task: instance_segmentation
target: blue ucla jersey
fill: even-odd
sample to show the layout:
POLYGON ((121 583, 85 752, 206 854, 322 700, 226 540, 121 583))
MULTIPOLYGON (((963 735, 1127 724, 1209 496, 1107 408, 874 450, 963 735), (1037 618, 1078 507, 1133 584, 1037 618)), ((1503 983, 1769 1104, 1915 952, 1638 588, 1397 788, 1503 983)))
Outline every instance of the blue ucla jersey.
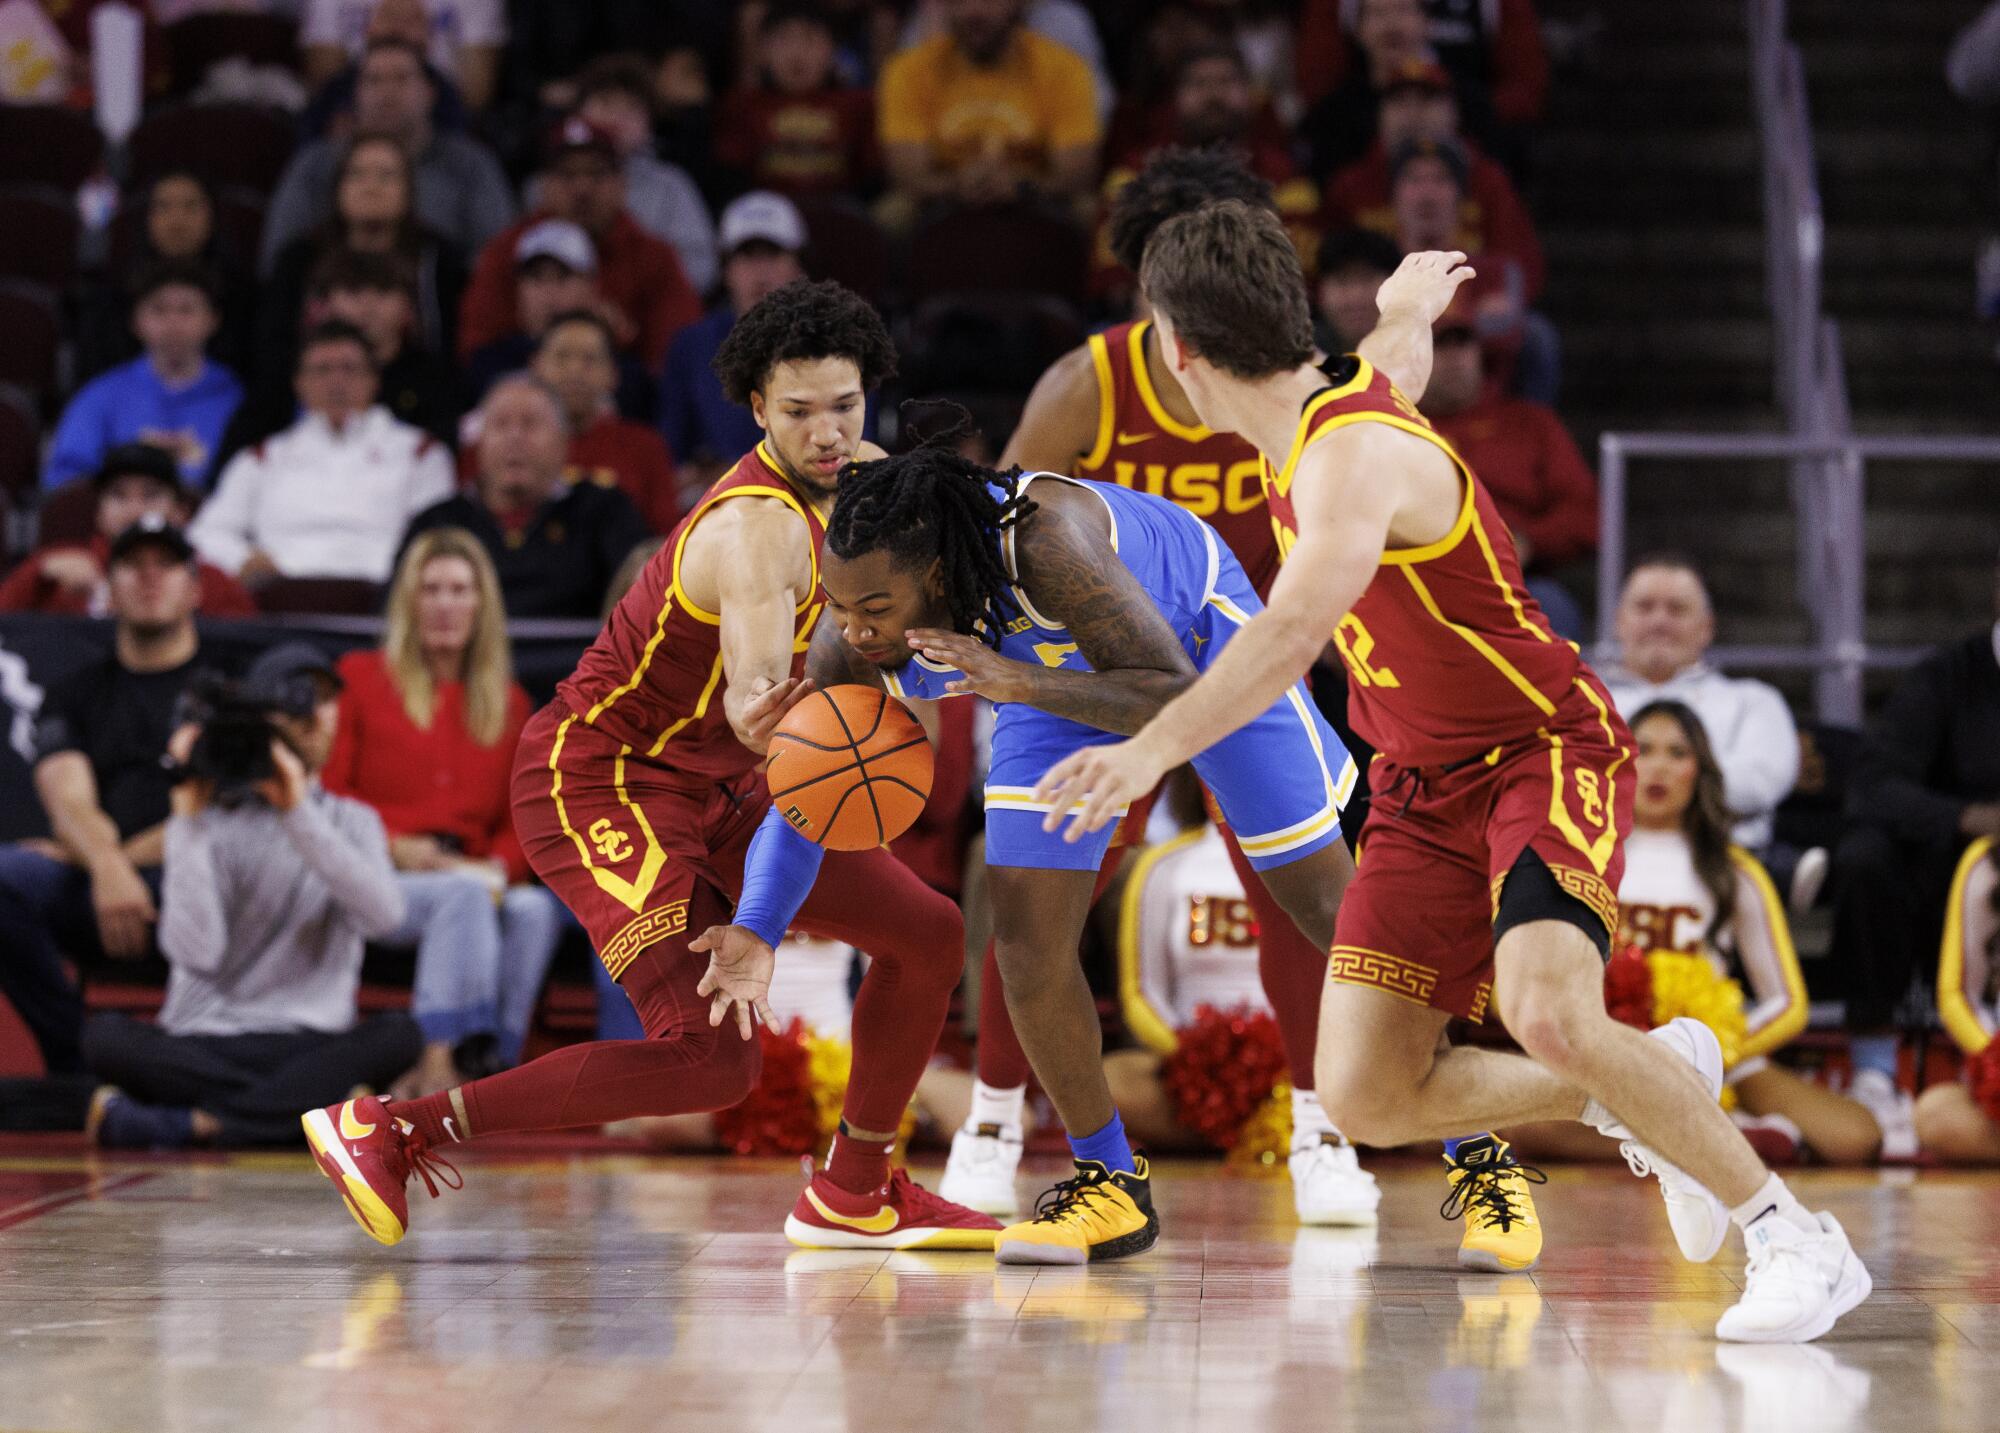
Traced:
MULTIPOLYGON (((1300 682, 1271 708, 1193 760, 1251 865, 1261 869, 1300 860, 1340 838, 1339 814, 1355 784, 1356 767, 1300 682)), ((1197 670, 1206 671, 1236 631, 1263 607, 1248 577, 1214 530, 1182 508, 1144 492, 1037 472, 1021 483, 1073 482, 1106 505, 1115 551, 1174 630, 1197 670)), ((1040 828, 1048 806, 1034 802, 1033 789, 1050 766, 1082 747, 1122 740, 1117 735, 1014 702, 997 705, 986 789, 988 863, 1029 868, 1096 869, 1115 834, 1115 824, 1071 844, 1040 828)), ((1092 671, 1066 627, 1041 613, 1017 584, 1013 592, 1020 611, 1000 640, 999 654, 1025 664, 1092 671)), ((963 673, 917 656, 901 668, 881 672, 887 689, 901 698, 940 699, 963 673)), ((1003 539, 1006 568, 1019 580, 1011 530, 1003 539)))
MULTIPOLYGON (((1112 525, 1111 541, 1118 555, 1194 656, 1198 650, 1187 633, 1217 594, 1217 582, 1232 576, 1243 580, 1226 582, 1231 592, 1249 589, 1238 564, 1210 527, 1172 503, 1141 491, 1038 472, 1021 477, 1023 492, 1032 483, 1061 482, 1084 490, 1105 504, 1112 525)), ((1020 615, 1012 620, 998 647, 999 654, 1029 664, 1083 671, 1092 670, 1066 627, 1038 611, 1018 584, 1012 590, 1020 615)), ((889 691, 902 698, 938 699, 948 695, 946 685, 963 677, 957 669, 931 662, 919 654, 903 667, 882 673, 889 691)), ((1003 556, 1010 574, 1018 578, 1012 529, 1003 536, 1003 556)), ((995 497, 1004 503, 1008 495, 1000 484, 990 484, 995 497)))

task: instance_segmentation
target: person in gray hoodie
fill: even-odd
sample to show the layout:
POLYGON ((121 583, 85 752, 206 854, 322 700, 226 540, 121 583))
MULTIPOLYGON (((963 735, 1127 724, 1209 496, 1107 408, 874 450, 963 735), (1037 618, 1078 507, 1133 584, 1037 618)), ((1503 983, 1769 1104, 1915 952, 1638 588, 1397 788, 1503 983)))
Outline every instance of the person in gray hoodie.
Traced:
POLYGON ((424 1040, 414 1021, 401 1011, 358 1020, 356 999, 365 941, 395 930, 405 911, 380 817, 365 803, 327 793, 316 779, 333 742, 340 684, 327 657, 306 642, 287 642, 260 655, 242 679, 241 692, 270 712, 272 774, 233 797, 187 766, 201 729, 193 721, 179 727, 168 750, 179 769, 166 831, 158 942, 171 967, 165 1002, 155 1026, 112 1013, 92 1017, 83 1031, 84 1062, 100 1081, 85 1128, 96 1143, 109 1147, 259 1146, 300 1143, 297 1110, 344 1097, 355 1085, 384 1088, 417 1061, 424 1040))

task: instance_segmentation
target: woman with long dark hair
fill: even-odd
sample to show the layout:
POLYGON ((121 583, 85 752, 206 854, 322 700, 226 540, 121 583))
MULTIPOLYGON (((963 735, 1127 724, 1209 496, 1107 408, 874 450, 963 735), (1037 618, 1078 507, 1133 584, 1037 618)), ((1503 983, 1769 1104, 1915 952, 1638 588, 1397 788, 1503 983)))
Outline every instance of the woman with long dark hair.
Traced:
POLYGON ((1698 715, 1682 702, 1666 700, 1645 705, 1630 721, 1637 748, 1634 832, 1626 844, 1626 871, 1620 887, 1621 942, 1642 950, 1702 955, 1743 985, 1748 1023, 1739 1058, 1727 1075, 1745 1115, 1776 1127, 1829 1164, 1865 1163, 1876 1157, 1881 1129, 1862 1104, 1794 1074, 1769 1057, 1805 1029, 1808 1002, 1782 903, 1756 858, 1730 842, 1733 817, 1725 802, 1722 772, 1698 715))
POLYGON ((352 138, 335 174, 333 214, 321 227, 293 241, 280 252, 260 302, 259 345, 264 354, 289 354, 299 329, 309 273, 320 257, 336 249, 399 254, 415 272, 415 334, 422 347, 434 353, 452 353, 457 308, 466 283, 466 268, 451 245, 423 226, 415 216, 415 175, 412 161, 399 141, 387 135, 363 133, 352 138))
MULTIPOLYGON (((1989 1047, 2000 1034, 2000 843, 1985 837, 1969 846, 1962 857, 1949 893, 1936 987, 1939 1013, 1945 1028, 1970 1062, 1982 1064, 1993 1057, 1989 1047)), ((1947 1081, 1930 1086, 1915 1103, 1915 1124, 1921 1151, 1948 1164, 2000 1166, 2000 1124, 1966 1081, 1947 1081)))

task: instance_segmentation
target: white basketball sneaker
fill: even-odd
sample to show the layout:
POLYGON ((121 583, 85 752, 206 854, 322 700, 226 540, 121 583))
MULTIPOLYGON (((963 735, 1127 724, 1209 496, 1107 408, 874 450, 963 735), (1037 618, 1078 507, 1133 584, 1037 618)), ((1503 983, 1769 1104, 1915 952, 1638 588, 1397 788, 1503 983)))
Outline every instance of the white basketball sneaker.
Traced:
POLYGON ((1023 1149, 1023 1133, 1018 1126, 989 1124, 967 1125, 954 1135, 947 1165, 937 1189, 941 1198, 996 1217, 1011 1217, 1020 1210, 1015 1181, 1023 1149))
MULTIPOLYGON (((1684 1257, 1693 1262, 1708 1263, 1721 1248, 1729 1228, 1728 1210, 1707 1188, 1633 1137, 1630 1129, 1593 1099, 1584 1112, 1583 1120, 1608 1137, 1622 1141, 1620 1151, 1634 1174, 1642 1178, 1650 1174, 1658 1178, 1675 1239, 1684 1257)), ((1680 1017, 1647 1033, 1672 1050, 1696 1071, 1714 1098, 1720 1098, 1724 1069, 1719 1043, 1709 1027, 1689 1017, 1680 1017)))
POLYGON ((1299 1223, 1314 1226, 1374 1226, 1382 1193, 1374 1177, 1359 1166, 1355 1148, 1334 1136, 1322 1136, 1293 1150, 1288 1161, 1299 1223))
POLYGON ((1780 1215, 1769 1215, 1751 1224, 1744 1234, 1749 1257, 1743 1296, 1717 1320, 1716 1336, 1723 1341, 1747 1343, 1804 1343, 1826 1334, 1838 1319, 1862 1302, 1872 1290, 1872 1281, 1835 1217, 1823 1212, 1816 1215, 1820 1232, 1808 1233, 1780 1215))

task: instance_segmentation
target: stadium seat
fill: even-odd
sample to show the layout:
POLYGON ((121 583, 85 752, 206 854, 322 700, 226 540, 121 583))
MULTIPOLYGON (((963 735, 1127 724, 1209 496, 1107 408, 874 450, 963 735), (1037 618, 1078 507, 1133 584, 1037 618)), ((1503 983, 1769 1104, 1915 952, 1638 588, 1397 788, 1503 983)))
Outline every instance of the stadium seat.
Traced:
POLYGON ((88 543, 94 533, 98 492, 95 483, 84 481, 70 481, 52 492, 39 508, 36 518, 36 539, 38 545, 88 543))
POLYGON ((247 13, 195 14, 165 27, 161 32, 168 58, 169 94, 181 98, 199 86, 213 65, 228 58, 243 58, 255 65, 297 69, 299 57, 296 23, 278 16, 247 13))
POLYGON ((922 224, 912 236, 906 273, 911 303, 947 293, 974 292, 1042 293, 1080 304, 1084 295, 1088 238, 1075 224, 1031 206, 1009 205, 954 210, 922 224))
POLYGON ((0 277, 32 280, 59 292, 67 289, 76 275, 80 224, 72 197, 65 191, 47 186, 12 186, 0 191, 0 277))
POLYGON ((0 503, 9 504, 35 489, 39 481, 39 423, 34 402, 28 394, 10 385, 0 385, 0 503))
POLYGON ((218 186, 243 186, 265 196, 271 192, 294 147, 295 133, 288 116, 260 105, 232 104, 183 104, 155 113, 140 124, 129 141, 130 181, 142 184, 171 169, 187 168, 218 186))
POLYGON ((889 282, 889 240, 863 207, 851 200, 820 198, 803 200, 797 203, 811 239, 806 254, 808 269, 814 278, 833 279, 879 306, 889 282))
POLYGON ((903 384, 912 394, 930 394, 952 390, 997 391, 1025 395, 1049 364, 1084 341, 1086 329, 1070 304, 1052 296, 1018 293, 962 292, 939 295, 920 305, 898 334, 903 384))
POLYGON ((60 105, 0 105, 0 174, 10 183, 51 185, 64 190, 73 190, 98 169, 103 157, 103 139, 88 113, 60 105))
POLYGON ((260 608, 267 613, 313 614, 343 616, 372 616, 381 611, 384 590, 378 585, 364 580, 308 577, 285 577, 276 579, 256 589, 255 596, 260 608))
POLYGON ((26 390, 30 406, 38 411, 46 407, 55 389, 57 352, 60 335, 60 321, 55 297, 46 287, 26 280, 0 278, 0 333, 8 336, 0 345, 0 382, 26 390))

